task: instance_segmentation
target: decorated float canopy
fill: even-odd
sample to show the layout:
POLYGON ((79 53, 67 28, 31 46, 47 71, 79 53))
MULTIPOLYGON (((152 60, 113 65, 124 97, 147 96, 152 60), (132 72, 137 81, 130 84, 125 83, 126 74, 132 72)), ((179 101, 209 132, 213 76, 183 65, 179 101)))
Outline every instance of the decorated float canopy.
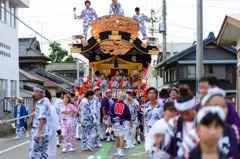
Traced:
POLYGON ((91 33, 92 37, 83 43, 70 44, 68 45, 72 47, 71 50, 73 57, 77 57, 73 54, 80 54, 89 60, 89 83, 91 86, 92 76, 92 71, 99 71, 106 74, 113 74, 117 70, 121 70, 128 75, 128 79, 132 83, 132 88, 137 89, 140 91, 143 87, 141 80, 141 72, 143 68, 146 73, 151 61, 151 55, 158 55, 160 46, 150 46, 143 42, 138 38, 139 22, 132 19, 132 18, 119 15, 106 15, 108 16, 103 16, 91 21, 91 33))
POLYGON ((158 55, 160 47, 156 46, 150 46, 140 40, 138 37, 139 26, 138 28, 139 23, 131 18, 120 15, 106 15, 108 16, 103 16, 96 19, 97 20, 92 20, 91 24, 90 24, 92 28, 90 32, 91 32, 92 37, 86 41, 82 43, 76 44, 68 44, 72 46, 71 51, 73 53, 79 53, 89 59, 89 64, 98 64, 113 60, 114 58, 115 63, 114 67, 118 69, 118 63, 115 61, 120 62, 136 65, 142 64, 141 65, 146 68, 151 61, 151 55, 158 55))

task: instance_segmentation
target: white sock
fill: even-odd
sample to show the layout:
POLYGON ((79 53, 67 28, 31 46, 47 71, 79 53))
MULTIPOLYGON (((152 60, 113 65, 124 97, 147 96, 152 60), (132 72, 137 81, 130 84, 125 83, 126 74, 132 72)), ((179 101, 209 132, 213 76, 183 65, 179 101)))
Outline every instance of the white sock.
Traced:
POLYGON ((117 148, 117 152, 119 155, 119 152, 120 148, 117 148))
POLYGON ((119 147, 119 154, 123 154, 123 149, 120 149, 119 147))
POLYGON ((110 136, 108 136, 107 140, 110 140, 110 136))
POLYGON ((140 141, 140 136, 137 136, 137 140, 140 141))

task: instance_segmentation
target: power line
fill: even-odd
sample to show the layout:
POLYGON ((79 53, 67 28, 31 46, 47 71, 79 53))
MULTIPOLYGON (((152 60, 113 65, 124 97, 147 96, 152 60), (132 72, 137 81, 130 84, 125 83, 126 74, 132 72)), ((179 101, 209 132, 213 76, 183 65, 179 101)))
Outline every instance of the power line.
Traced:
POLYGON ((51 43, 53 43, 51 41, 39 33, 28 25, 20 19, 15 15, 10 12, 5 8, 0 5, 0 8, 4 9, 5 11, 15 18, 28 28, 38 35, 40 36, 51 43))

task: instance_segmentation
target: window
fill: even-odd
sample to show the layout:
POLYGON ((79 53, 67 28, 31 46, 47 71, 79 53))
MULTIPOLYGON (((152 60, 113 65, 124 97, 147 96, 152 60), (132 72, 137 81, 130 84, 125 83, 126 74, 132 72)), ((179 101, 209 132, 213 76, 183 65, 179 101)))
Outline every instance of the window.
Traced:
POLYGON ((204 65, 204 72, 205 76, 207 74, 212 74, 213 72, 213 66, 211 65, 204 65))
POLYGON ((11 82, 11 97, 16 97, 17 93, 17 82, 13 80, 11 82))
POLYGON ((175 81, 176 79, 176 70, 174 69, 172 70, 170 70, 170 77, 171 81, 175 81))
POLYGON ((0 99, 2 99, 7 96, 7 80, 1 79, 0 80, 0 99))
POLYGON ((195 65, 181 65, 179 70, 180 80, 182 78, 187 79, 191 79, 195 78, 196 74, 196 69, 195 65))
POLYGON ((10 16, 10 26, 14 27, 15 29, 16 27, 16 20, 14 16, 16 16, 16 8, 14 4, 10 3, 9 7, 11 15, 10 16))
POLYGON ((5 11, 6 5, 6 0, 0 0, 1 4, 0 13, 0 19, 5 22, 6 22, 6 9, 5 11))

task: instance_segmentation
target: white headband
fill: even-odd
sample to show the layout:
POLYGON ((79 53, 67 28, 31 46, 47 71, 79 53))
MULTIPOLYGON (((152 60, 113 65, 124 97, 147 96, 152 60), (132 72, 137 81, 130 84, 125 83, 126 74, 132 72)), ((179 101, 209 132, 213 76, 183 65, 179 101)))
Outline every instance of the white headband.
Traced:
POLYGON ((196 103, 195 100, 194 96, 193 98, 187 101, 182 103, 178 103, 176 99, 174 100, 175 106, 178 111, 185 111, 194 107, 196 103))
POLYGON ((201 101, 201 105, 204 106, 209 100, 211 98, 214 96, 219 95, 223 97, 225 97, 226 94, 224 90, 219 88, 220 87, 215 87, 217 88, 212 88, 208 89, 208 93, 203 97, 201 101))
POLYGON ((225 114, 223 108, 222 108, 219 106, 207 106, 202 108, 201 108, 199 112, 197 114, 197 124, 199 124, 204 117, 208 114, 210 113, 214 115, 215 114, 216 114, 220 117, 223 122, 225 118, 225 114))
POLYGON ((167 126, 158 126, 156 127, 155 127, 153 131, 153 135, 158 134, 165 134, 166 130, 167 130, 167 126))
POLYGON ((37 87, 34 87, 34 89, 36 89, 44 93, 45 95, 45 90, 42 89, 37 87))

